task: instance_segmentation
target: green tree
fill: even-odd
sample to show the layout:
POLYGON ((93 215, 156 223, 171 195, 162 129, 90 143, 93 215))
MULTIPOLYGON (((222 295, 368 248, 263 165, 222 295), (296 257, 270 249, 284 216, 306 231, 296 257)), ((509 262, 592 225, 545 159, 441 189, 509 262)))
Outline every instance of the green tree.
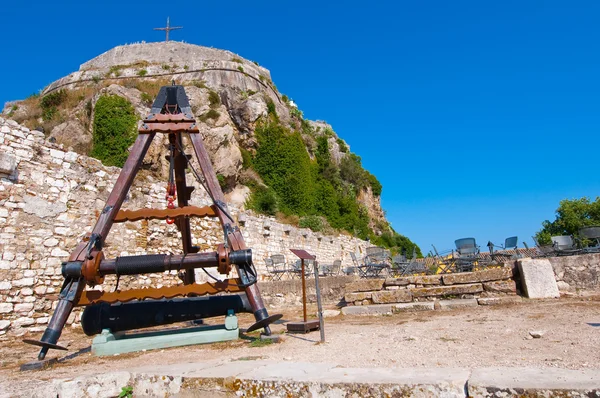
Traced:
POLYGON ((536 238, 540 244, 551 244, 551 236, 568 235, 576 234, 580 228, 593 225, 600 225, 600 197, 596 197, 596 201, 592 201, 587 196, 579 199, 566 199, 561 201, 556 211, 556 217, 554 221, 545 220, 542 224, 542 229, 536 233, 536 238))
POLYGON ((135 140, 137 133, 136 129, 137 119, 134 109, 130 102, 124 98, 114 95, 103 95, 98 100, 96 104, 93 126, 93 146, 90 155, 102 161, 104 165, 122 167, 128 156, 128 149, 135 140))

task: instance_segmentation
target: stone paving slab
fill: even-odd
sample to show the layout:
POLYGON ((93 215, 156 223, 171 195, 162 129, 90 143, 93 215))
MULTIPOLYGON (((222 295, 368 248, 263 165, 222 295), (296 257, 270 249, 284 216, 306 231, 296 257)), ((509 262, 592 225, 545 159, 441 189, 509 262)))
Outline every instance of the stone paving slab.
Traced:
POLYGON ((400 303, 393 305, 393 312, 419 311, 423 311, 434 310, 435 303, 432 301, 427 302, 418 302, 404 303, 400 303))
POLYGON ((470 307, 477 307, 478 303, 477 299, 453 299, 449 300, 439 300, 440 310, 448 310, 465 308, 470 307))
POLYGON ((519 296, 504 296, 500 297, 495 297, 481 298, 477 299, 479 305, 483 305, 487 306, 496 305, 513 304, 522 303, 523 299, 519 296))
POLYGON ((342 307, 342 315, 383 315, 392 314, 392 304, 375 304, 377 305, 353 306, 342 307))
POLYGON ((547 368, 543 369, 535 368, 480 368, 473 370, 468 382, 468 391, 471 396, 484 398, 499 397, 568 397, 572 398, 579 397, 600 397, 600 370, 576 370, 547 368))

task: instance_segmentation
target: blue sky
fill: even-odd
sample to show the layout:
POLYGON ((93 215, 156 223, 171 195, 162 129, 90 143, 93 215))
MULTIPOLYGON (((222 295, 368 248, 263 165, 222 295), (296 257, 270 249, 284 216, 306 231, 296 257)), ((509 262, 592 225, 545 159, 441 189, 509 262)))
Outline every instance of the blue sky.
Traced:
POLYGON ((161 41, 164 33, 151 30, 164 24, 167 16, 184 30, 174 31, 170 39, 231 50, 268 68, 278 89, 293 99, 308 118, 328 121, 383 185, 382 204, 395 229, 418 243, 426 254, 434 243, 438 249, 450 249, 457 238, 473 236, 483 248, 489 239, 498 244, 512 234, 529 243, 544 219, 552 219, 560 199, 600 196, 598 157, 600 122, 600 1, 514 1, 492 2, 453 1, 297 2, 201 2, 169 3, 154 1, 115 1, 11 2, 0 9, 2 46, 0 102, 23 98, 78 68, 80 64, 117 45, 139 41, 161 41))

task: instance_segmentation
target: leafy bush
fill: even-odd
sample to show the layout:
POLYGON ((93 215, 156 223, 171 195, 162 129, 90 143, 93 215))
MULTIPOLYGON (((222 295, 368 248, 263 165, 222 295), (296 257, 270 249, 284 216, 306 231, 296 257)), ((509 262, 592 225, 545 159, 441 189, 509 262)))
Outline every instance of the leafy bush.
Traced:
POLYGON ((141 77, 146 76, 148 72, 147 71, 146 69, 142 69, 137 72, 137 75, 141 77))
POLYGON ((212 90, 210 90, 209 93, 209 97, 208 97, 210 105, 211 108, 218 107, 221 103, 220 97, 219 97, 218 93, 212 90))
POLYGON ((270 97, 267 97, 266 100, 267 107, 267 111, 268 115, 272 115, 276 118, 277 118, 276 107, 275 103, 273 101, 270 97))
POLYGON ((128 155, 127 149, 135 140, 137 134, 136 130, 137 120, 133 106, 124 98, 114 95, 103 95, 98 100, 96 104, 93 126, 93 146, 90 155, 102 161, 104 165, 122 167, 128 155))
POLYGON ((153 101, 153 97, 149 94, 144 92, 142 92, 140 96, 141 99, 144 104, 148 106, 152 105, 153 101))
POLYGON ((382 185, 375 176, 367 171, 365 171, 366 174, 374 196, 381 196, 382 190, 382 185))
POLYGON ((303 215, 311 213, 314 207, 314 190, 315 186, 311 162, 299 133, 293 132, 274 122, 268 122, 257 126, 256 133, 259 145, 253 162, 254 166, 267 185, 273 188, 281 200, 281 210, 285 213, 303 215))
POLYGON ((47 109, 53 107, 57 107, 63 103, 67 98, 67 93, 64 89, 60 89, 44 96, 40 101, 40 105, 42 109, 47 109))
POLYGON ((217 179, 222 190, 224 190, 228 187, 227 186, 226 180, 224 176, 220 174, 217 174, 217 179))
POLYGON ((323 230, 324 229, 324 225, 323 221, 321 217, 314 215, 310 215, 312 216, 307 216, 300 218, 299 225, 299 227, 304 228, 309 228, 313 231, 315 232, 319 232, 323 230))
POLYGON ((244 68, 242 66, 238 66, 237 68, 240 72, 244 73, 244 68))
POLYGON ((247 169, 252 167, 253 161, 252 153, 248 150, 245 148, 240 146, 240 150, 242 157, 242 161, 243 161, 242 165, 244 169, 247 169))
POLYGON ((336 140, 338 144, 339 148, 342 153, 347 153, 349 150, 348 146, 346 144, 342 139, 338 138, 336 140))
POLYGON ((220 117, 220 113, 217 111, 213 109, 209 109, 208 111, 199 117, 199 120, 205 122, 209 119, 216 120, 220 117))
POLYGON ((233 62, 239 63, 243 63, 243 62, 240 58, 236 57, 234 57, 230 60, 233 62))
POLYGON ((287 104, 289 104, 289 99, 287 95, 283 94, 282 97, 282 101, 283 101, 287 104))
POLYGON ((269 215, 276 215, 278 208, 278 199, 277 195, 273 189, 262 187, 258 187, 253 190, 246 204, 247 207, 261 213, 269 215))
POLYGON ((422 258, 423 256, 420 248, 408 238, 404 236, 399 234, 392 230, 391 232, 385 232, 380 236, 375 236, 371 237, 371 242, 379 246, 389 248, 391 249, 393 253, 405 254, 408 258, 412 257, 413 249, 416 249, 416 254, 418 258, 422 258))
POLYGON ((171 68, 172 67, 166 64, 163 64, 162 67, 163 70, 170 70, 171 68))

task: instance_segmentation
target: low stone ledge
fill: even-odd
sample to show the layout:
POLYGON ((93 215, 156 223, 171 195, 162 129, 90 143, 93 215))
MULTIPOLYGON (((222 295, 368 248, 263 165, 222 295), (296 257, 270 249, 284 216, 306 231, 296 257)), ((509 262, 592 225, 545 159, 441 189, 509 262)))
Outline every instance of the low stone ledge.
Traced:
POLYGON ((399 303, 403 303, 412 301, 412 295, 410 290, 404 289, 400 289, 398 290, 386 290, 372 293, 372 301, 376 304, 399 303))
POLYGON ((441 310, 446 310, 459 309, 471 307, 477 307, 478 305, 477 299, 454 299, 450 300, 441 300, 438 302, 441 310))
POLYGON ((418 285, 440 285, 442 282, 442 275, 419 275, 417 276, 408 276, 396 278, 387 278, 385 281, 385 286, 397 286, 418 285))
POLYGON ((463 294, 469 294, 478 293, 483 291, 483 287, 481 283, 475 284, 456 285, 446 286, 441 286, 425 288, 415 288, 409 289, 412 293, 413 297, 417 297, 418 298, 422 297, 441 296, 447 296, 463 294))
POLYGON ((444 285, 462 284, 471 283, 476 283, 499 280, 508 279, 513 278, 513 272, 511 267, 501 267, 497 268, 491 268, 475 272, 471 272, 448 274, 443 274, 442 280, 444 285))
POLYGON ((378 304, 376 305, 354 306, 342 307, 342 315, 388 315, 392 314, 392 304, 378 304))
POLYGON ((518 296, 505 296, 503 297, 495 297, 481 298, 477 299, 479 305, 490 306, 494 305, 515 304, 522 302, 522 298, 518 296))
POLYGON ((346 286, 346 291, 351 292, 359 292, 378 291, 383 289, 384 279, 360 279, 354 281, 350 283, 346 286))
POLYGON ((369 300, 372 298, 372 294, 377 293, 379 292, 357 292, 355 293, 346 293, 344 297, 344 300, 348 303, 353 303, 358 301, 369 300))
POLYGON ((481 368, 474 369, 468 382, 468 392, 471 397, 489 398, 496 397, 590 397, 600 396, 600 370, 586 370, 522 368, 481 368))
POLYGON ((516 284, 514 280, 506 280, 502 281, 498 281, 488 282, 483 283, 483 287, 485 291, 489 292, 498 293, 509 293, 516 294, 516 284))
POLYGON ((432 301, 430 302, 419 302, 403 303, 395 304, 391 310, 395 313, 403 312, 418 311, 427 311, 434 310, 434 302, 432 301))

